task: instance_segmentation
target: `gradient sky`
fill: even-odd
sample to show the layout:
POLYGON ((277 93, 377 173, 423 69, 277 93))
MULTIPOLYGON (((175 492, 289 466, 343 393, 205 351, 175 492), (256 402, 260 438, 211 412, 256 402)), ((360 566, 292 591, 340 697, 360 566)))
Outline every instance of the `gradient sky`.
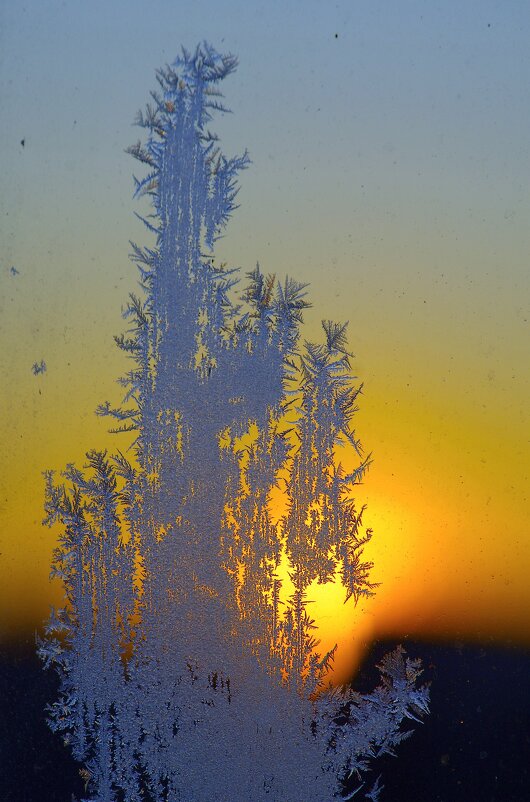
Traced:
POLYGON ((376 598, 356 613, 329 594, 318 606, 324 638, 340 641, 349 656, 373 636, 530 641, 529 524, 530 270, 530 157, 530 5, 525 2, 314 2, 184 2, 4 0, 0 5, 0 97, 3 123, 0 132, 0 290, 2 457, 0 469, 0 637, 38 626, 55 594, 47 578, 56 533, 42 528, 42 470, 82 461, 87 448, 110 446, 104 423, 92 414, 99 401, 120 399, 114 380, 125 368, 111 337, 122 330, 120 310, 137 278, 127 258, 128 240, 149 241, 133 215, 131 174, 138 165, 122 151, 140 136, 130 123, 155 86, 154 69, 173 59, 182 43, 191 48, 202 38, 240 57, 239 71, 225 82, 226 101, 235 113, 214 122, 227 156, 249 149, 253 165, 241 177, 240 205, 216 253, 221 259, 250 271, 258 259, 264 270, 310 282, 313 308, 307 315, 306 337, 317 337, 321 318, 348 320, 357 374, 365 385, 356 430, 375 461, 358 498, 368 503, 367 520, 377 533, 369 554, 376 563, 372 578, 383 583, 376 598), (33 377, 31 365, 44 358, 47 374, 33 377))

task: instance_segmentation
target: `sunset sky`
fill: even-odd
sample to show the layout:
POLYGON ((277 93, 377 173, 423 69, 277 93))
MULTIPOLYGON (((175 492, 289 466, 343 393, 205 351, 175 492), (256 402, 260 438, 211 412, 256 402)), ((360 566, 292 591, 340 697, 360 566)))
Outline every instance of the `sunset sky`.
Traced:
POLYGON ((312 304, 303 336, 317 339, 321 319, 348 320, 356 373, 364 385, 356 431, 375 461, 358 495, 375 534, 368 556, 374 560, 373 580, 382 583, 375 598, 355 611, 328 589, 314 605, 324 641, 342 645, 342 671, 373 637, 530 642, 530 549, 528 485, 530 458, 530 192, 530 5, 524 2, 351 2, 249 2, 73 1, 30 0, 0 4, 0 86, 3 124, 0 133, 0 292, 2 452, 0 471, 0 639, 37 629, 57 595, 47 579, 57 531, 43 529, 43 470, 82 462, 87 449, 123 447, 92 412, 100 401, 120 399, 115 380, 126 366, 112 339, 123 327, 119 310, 136 286, 136 272, 128 260, 129 240, 149 242, 134 214, 131 174, 138 166, 123 150, 141 135, 130 123, 155 86, 154 69, 173 60, 181 44, 191 48, 202 39, 239 56, 240 68, 223 86, 232 114, 213 122, 228 157, 248 148, 253 164, 241 177, 240 204, 215 255, 246 272, 259 260, 262 270, 310 282, 312 304), (43 358, 47 372, 34 377, 31 367, 43 358))

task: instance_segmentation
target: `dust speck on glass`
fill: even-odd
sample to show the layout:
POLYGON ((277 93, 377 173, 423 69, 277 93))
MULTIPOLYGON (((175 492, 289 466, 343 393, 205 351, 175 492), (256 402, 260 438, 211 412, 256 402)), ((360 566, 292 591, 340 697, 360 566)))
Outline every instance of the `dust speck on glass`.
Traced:
MULTIPOLYGON (((381 661, 381 684, 367 695, 332 687, 326 676, 336 651, 320 653, 307 590, 312 583, 342 582, 346 599, 373 595, 369 562, 362 562, 363 547, 371 536, 353 494, 369 465, 352 426, 359 390, 351 373, 345 325, 323 320, 322 343, 300 342, 303 310, 309 306, 305 284, 252 270, 240 284, 238 271, 214 262, 213 248, 235 207, 238 173, 249 165, 248 155, 226 159, 209 125, 215 112, 226 111, 218 84, 236 68, 237 60, 203 44, 157 73, 159 88, 136 121, 147 136, 128 149, 148 173, 135 181, 137 196, 149 196, 153 211, 143 219, 152 241, 147 247, 132 244, 132 259, 139 267, 141 292, 131 296, 124 314, 129 329, 115 341, 130 359, 131 369, 120 381, 126 393, 121 407, 102 404, 97 413, 114 418, 114 432, 135 432, 134 446, 125 454, 90 451, 84 470, 68 465, 62 484, 46 473, 46 521, 61 527, 52 570, 64 583, 65 605, 52 613, 38 651, 46 667, 55 666, 61 678, 60 696, 49 708, 49 726, 60 733, 80 764, 88 799, 103 802, 195 802, 231 801, 325 802, 335 797, 379 800, 383 784, 373 771, 372 760, 393 750, 408 733, 401 725, 427 713, 428 689, 416 686, 420 665, 398 648, 381 661), (335 457, 340 443, 352 446, 360 459, 354 471, 346 472, 335 457), (282 512, 275 514, 270 500, 275 497, 282 512)), ((46 370, 43 362, 32 367, 35 375, 46 370)))

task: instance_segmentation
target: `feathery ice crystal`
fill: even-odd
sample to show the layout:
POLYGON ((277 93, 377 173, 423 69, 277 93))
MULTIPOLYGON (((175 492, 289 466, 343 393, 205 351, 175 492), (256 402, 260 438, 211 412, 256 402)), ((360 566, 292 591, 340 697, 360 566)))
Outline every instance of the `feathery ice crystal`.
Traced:
POLYGON ((381 662, 381 684, 369 695, 331 688, 325 677, 334 653, 319 654, 306 594, 311 583, 342 582, 346 599, 372 595, 368 563, 361 561, 363 547, 372 534, 364 528, 352 494, 369 465, 351 426, 359 391, 353 385, 344 326, 324 320, 322 344, 298 342, 307 286, 288 278, 281 282, 255 268, 239 292, 237 271, 213 264, 212 249, 235 207, 238 172, 249 164, 247 155, 226 159, 208 125, 214 113, 225 111, 218 84, 237 67, 234 56, 221 56, 205 43, 156 74, 160 88, 136 121, 147 137, 128 149, 148 170, 136 183, 136 196, 150 196, 153 212, 143 221, 154 239, 151 247, 132 246, 132 258, 139 267, 142 293, 132 297, 124 313, 130 328, 116 343, 130 357, 132 368, 120 381, 126 392, 122 407, 103 404, 97 412, 116 419, 115 432, 136 432, 131 458, 90 451, 85 472, 68 465, 61 485, 47 473, 46 521, 61 524, 60 544, 54 555, 53 573, 65 584, 65 607, 52 613, 38 650, 46 666, 54 665, 61 676, 60 698, 49 707, 50 727, 61 733, 80 763, 90 799, 100 802, 275 802, 327 802, 351 792, 377 802, 382 785, 362 779, 373 757, 390 752, 407 734, 399 728, 405 719, 418 719, 427 711, 427 689, 415 687, 420 666, 397 649, 381 662), (336 447, 343 442, 359 454, 359 466, 349 474, 336 461, 336 447), (280 497, 282 512, 274 517, 270 494, 280 497), (289 580, 280 578, 279 567, 288 566, 289 580))

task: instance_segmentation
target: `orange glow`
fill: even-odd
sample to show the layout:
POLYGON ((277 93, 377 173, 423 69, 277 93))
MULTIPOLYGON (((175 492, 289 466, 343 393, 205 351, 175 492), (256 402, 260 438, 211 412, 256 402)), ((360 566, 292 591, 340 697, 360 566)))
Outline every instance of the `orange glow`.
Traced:
POLYGON ((448 510, 441 499, 424 485, 418 494, 404 484, 393 480, 377 486, 372 477, 358 492, 368 505, 365 521, 376 531, 364 555, 374 562, 371 579, 381 583, 374 598, 360 602, 357 608, 350 602, 343 604, 340 585, 312 588, 313 613, 320 628, 320 635, 326 648, 338 643, 334 680, 340 683, 348 680, 366 649, 374 639, 391 639, 399 642, 411 638, 422 639, 509 642, 530 645, 530 627, 527 612, 530 608, 530 590, 526 576, 530 558, 529 539, 520 520, 504 508, 504 498, 482 506, 475 496, 462 501, 462 506, 448 510), (505 543, 497 536, 496 525, 504 517, 505 543))
MULTIPOLYGON (((415 472, 403 470, 402 478, 396 478, 391 471, 372 469, 365 485, 357 489, 359 501, 368 504, 365 523, 374 528, 374 537, 365 550, 365 558, 374 561, 371 580, 381 583, 374 598, 343 604, 344 592, 339 583, 325 586, 315 584, 309 588, 310 612, 319 627, 320 649, 324 652, 338 643, 334 678, 338 683, 347 680, 372 640, 379 637, 401 641, 406 638, 513 641, 530 645, 530 628, 527 612, 530 607, 530 591, 527 583, 528 545, 524 522, 517 514, 517 508, 506 507, 503 497, 483 501, 479 492, 460 499, 448 507, 445 501, 451 488, 431 488, 423 480, 420 491, 408 483, 415 472), (498 537, 498 526, 502 519, 505 535, 498 537)), ((61 591, 58 583, 47 581, 49 557, 56 532, 41 528, 38 516, 39 487, 34 487, 30 526, 24 528, 28 507, 20 507, 20 517, 14 514, 10 534, 15 542, 25 540, 33 543, 34 564, 29 565, 25 550, 15 548, 10 556, 11 571, 4 573, 2 593, 8 599, 9 621, 13 633, 38 627, 47 614, 49 604, 59 604, 61 591)))
MULTIPOLYGON (((499 432, 495 422, 484 421, 456 409, 442 420, 433 404, 426 412, 412 402, 405 408, 387 408, 381 399, 388 397, 388 388, 371 385, 369 404, 366 399, 359 414, 358 429, 375 452, 375 461, 363 485, 357 489, 358 505, 367 504, 364 523, 374 529, 374 536, 365 550, 365 558, 374 562, 371 579, 380 583, 374 598, 344 604, 341 585, 313 586, 309 589, 310 612, 319 627, 320 649, 326 651, 338 642, 334 678, 338 682, 348 679, 373 639, 382 638, 403 642, 406 638, 491 641, 530 644, 530 588, 526 577, 530 560, 530 541, 525 503, 526 466, 520 439, 511 436, 509 426, 499 432), (511 473, 497 471, 497 463, 511 466, 511 473)), ((49 605, 61 603, 60 583, 47 580, 57 531, 41 527, 43 488, 40 472, 43 466, 59 466, 70 460, 83 464, 82 444, 93 443, 102 448, 110 445, 102 427, 88 415, 76 421, 76 431, 66 431, 80 446, 64 451, 63 441, 65 409, 62 415, 48 413, 45 421, 35 417, 38 437, 45 438, 46 454, 21 451, 25 466, 12 465, 12 477, 24 476, 24 482, 16 485, 14 477, 7 481, 1 556, 2 580, 0 588, 1 634, 4 639, 34 632, 48 615, 49 605)), ((94 386, 93 403, 94 407, 102 392, 94 386)), ((86 401, 73 399, 79 408, 86 407, 86 401)), ((280 497, 272 499, 278 515, 280 497)))

